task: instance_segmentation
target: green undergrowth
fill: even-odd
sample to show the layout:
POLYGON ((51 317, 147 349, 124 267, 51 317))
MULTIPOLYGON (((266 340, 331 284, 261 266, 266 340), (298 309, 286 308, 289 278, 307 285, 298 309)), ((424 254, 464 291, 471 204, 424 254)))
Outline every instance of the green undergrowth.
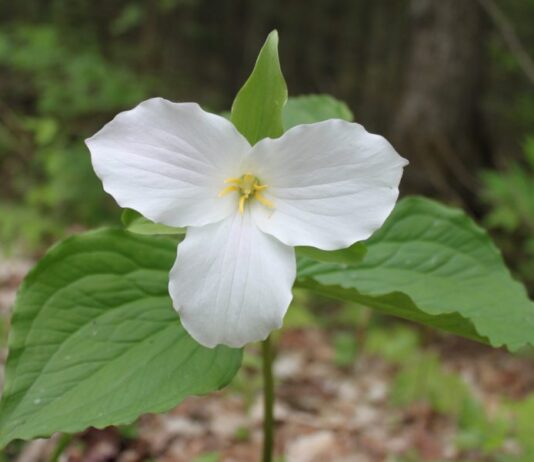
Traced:
MULTIPOLYGON (((382 358, 396 367, 396 372, 390 385, 389 402, 392 406, 403 409, 416 405, 424 405, 439 416, 452 420, 456 430, 454 444, 459 453, 467 457, 462 462, 486 461, 491 462, 531 462, 534 458, 534 393, 514 402, 504 396, 498 406, 489 413, 480 400, 459 374, 446 368, 434 351, 423 346, 420 334, 414 329, 401 325, 395 325, 391 327, 375 327, 368 333, 364 348, 366 353, 382 358), (517 451, 509 449, 516 447, 517 451)), ((415 452, 395 462, 418 462, 422 461, 415 452)))

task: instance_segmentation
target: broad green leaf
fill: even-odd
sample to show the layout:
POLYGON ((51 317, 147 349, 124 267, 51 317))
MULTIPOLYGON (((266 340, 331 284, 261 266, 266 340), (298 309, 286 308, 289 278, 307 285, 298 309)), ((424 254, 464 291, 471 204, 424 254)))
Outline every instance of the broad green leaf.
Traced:
POLYGON ((341 119, 352 122, 354 118, 352 113, 346 104, 329 95, 321 94, 316 95, 306 95, 289 98, 283 112, 283 121, 284 131, 297 125, 313 123, 331 119, 341 119))
POLYGON ((278 34, 276 30, 269 34, 259 54, 254 68, 248 79, 238 93, 233 103, 231 111, 231 120, 237 128, 248 140, 252 145, 261 139, 267 137, 275 138, 281 136, 283 132, 282 117, 282 111, 287 99, 287 87, 280 66, 278 51, 278 34))
POLYGON ((297 256, 306 258, 320 262, 329 263, 335 263, 343 265, 353 265, 363 259, 366 253, 366 245, 362 242, 358 242, 347 248, 333 251, 326 251, 312 247, 302 246, 304 247, 296 247, 297 256))
POLYGON ((130 226, 133 223, 140 218, 143 218, 143 215, 142 215, 138 212, 132 209, 126 208, 122 210, 121 216, 121 220, 122 224, 126 227, 130 226))
POLYGON ((512 351, 534 342, 534 303, 529 300, 524 287, 512 278, 503 261, 500 253, 486 233, 462 212, 426 199, 413 197, 402 200, 380 230, 366 242, 368 251, 363 261, 345 270, 338 266, 301 260, 298 286, 305 287, 330 296, 363 304, 385 313, 401 317, 471 338, 487 342, 496 347, 505 345, 512 351))
MULTIPOLYGON (((301 278, 296 281, 295 287, 307 289, 325 296, 345 301, 353 302, 370 307, 383 314, 395 316, 459 335, 475 340, 487 343, 486 339, 477 333, 472 323, 457 313, 452 313, 437 315, 428 314, 417 306, 408 296, 392 289, 389 294, 387 289, 380 291, 380 295, 369 295, 364 291, 359 291, 354 283, 350 288, 342 286, 334 281, 342 269, 323 266, 319 267, 315 262, 301 260, 299 265, 301 278), (310 278, 311 272, 315 273, 317 280, 310 278), (332 278, 327 277, 332 272, 332 278)), ((384 287, 387 287, 387 281, 384 281, 384 287)))
POLYGON ((100 427, 131 422, 142 413, 167 411, 189 395, 205 393, 222 388, 230 381, 240 366, 241 350, 220 347, 213 349, 202 347, 183 330, 167 293, 168 272, 175 258, 176 250, 175 243, 168 239, 135 235, 122 230, 102 230, 70 238, 52 248, 30 273, 20 289, 13 314, 4 390, 0 408, 0 447, 17 438, 26 439, 49 435, 56 431, 77 432, 89 426, 100 427))
POLYGON ((121 221, 128 231, 138 234, 147 235, 181 235, 186 233, 185 228, 178 228, 152 222, 137 212, 131 209, 126 209, 122 212, 121 221))

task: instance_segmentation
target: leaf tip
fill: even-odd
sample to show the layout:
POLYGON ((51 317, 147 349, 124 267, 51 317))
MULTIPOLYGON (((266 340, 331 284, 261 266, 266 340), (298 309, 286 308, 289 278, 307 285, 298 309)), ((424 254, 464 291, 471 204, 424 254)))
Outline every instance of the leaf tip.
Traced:
POLYGON ((278 44, 279 40, 279 34, 277 29, 273 29, 268 35, 266 41, 267 42, 272 40, 276 44, 278 44))

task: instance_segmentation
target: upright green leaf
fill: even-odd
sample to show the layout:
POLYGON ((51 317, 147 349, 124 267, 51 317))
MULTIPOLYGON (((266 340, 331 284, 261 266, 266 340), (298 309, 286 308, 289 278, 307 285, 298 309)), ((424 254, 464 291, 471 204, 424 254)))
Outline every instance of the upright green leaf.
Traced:
POLYGON ((352 113, 345 103, 329 95, 323 94, 306 95, 289 98, 283 112, 283 123, 285 131, 296 125, 313 123, 331 119, 340 119, 352 122, 354 118, 352 113))
POLYGON ((102 427, 112 424, 127 424, 143 413, 164 411, 173 407, 188 395, 206 393, 220 388, 227 384, 240 366, 241 351, 224 347, 209 349, 198 344, 182 329, 167 292, 168 273, 176 254, 175 242, 167 239, 141 236, 118 230, 104 230, 73 237, 54 247, 30 273, 20 289, 13 316, 3 396, 0 405, 0 447, 17 438, 26 439, 49 435, 55 431, 76 432, 89 426, 102 427))
POLYGON ((528 344, 534 345, 534 303, 528 299, 525 288, 512 278, 499 252, 486 233, 462 212, 427 199, 413 197, 402 200, 380 230, 366 242, 368 251, 363 261, 345 270, 338 265, 329 265, 308 261, 301 261, 299 285, 337 298, 359 302, 386 313, 402 317, 499 346, 504 345, 513 350, 528 344))
POLYGON ((248 79, 238 93, 233 103, 231 111, 231 120, 240 132, 247 138, 250 143, 254 144, 261 139, 267 137, 276 138, 283 134, 282 111, 287 99, 287 87, 281 70, 278 53, 278 31, 274 31, 269 34, 259 54, 254 68, 248 79))

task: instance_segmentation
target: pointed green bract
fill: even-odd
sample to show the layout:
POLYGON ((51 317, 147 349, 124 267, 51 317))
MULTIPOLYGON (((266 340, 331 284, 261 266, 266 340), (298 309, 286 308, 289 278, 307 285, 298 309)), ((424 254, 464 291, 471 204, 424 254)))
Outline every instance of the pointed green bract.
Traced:
POLYGON ((534 303, 529 299, 523 286, 512 278, 499 252, 487 234, 462 212, 427 199, 413 197, 401 200, 381 229, 366 242, 367 253, 363 261, 347 268, 304 260, 300 262, 298 286, 305 287, 328 296, 360 303, 386 313, 419 322, 440 329, 489 343, 496 348, 503 345, 514 351, 528 344, 534 345, 534 303))
POLYGON ((287 87, 281 70, 278 53, 278 33, 274 31, 269 34, 259 54, 254 68, 248 79, 238 93, 233 103, 231 111, 231 121, 252 145, 263 138, 267 137, 276 138, 282 135, 283 131, 282 114, 283 108, 287 100, 287 87))
POLYGON ((209 349, 201 346, 189 336, 181 326, 168 294, 168 272, 176 257, 176 244, 168 239, 136 235, 120 230, 102 230, 70 238, 51 249, 26 278, 17 297, 9 339, 9 347, 4 390, 0 407, 0 447, 17 438, 27 439, 50 435, 56 431, 77 432, 89 426, 101 427, 132 422, 142 413, 164 411, 173 407, 188 395, 205 393, 222 388, 230 381, 240 366, 242 350, 220 347, 209 349))

